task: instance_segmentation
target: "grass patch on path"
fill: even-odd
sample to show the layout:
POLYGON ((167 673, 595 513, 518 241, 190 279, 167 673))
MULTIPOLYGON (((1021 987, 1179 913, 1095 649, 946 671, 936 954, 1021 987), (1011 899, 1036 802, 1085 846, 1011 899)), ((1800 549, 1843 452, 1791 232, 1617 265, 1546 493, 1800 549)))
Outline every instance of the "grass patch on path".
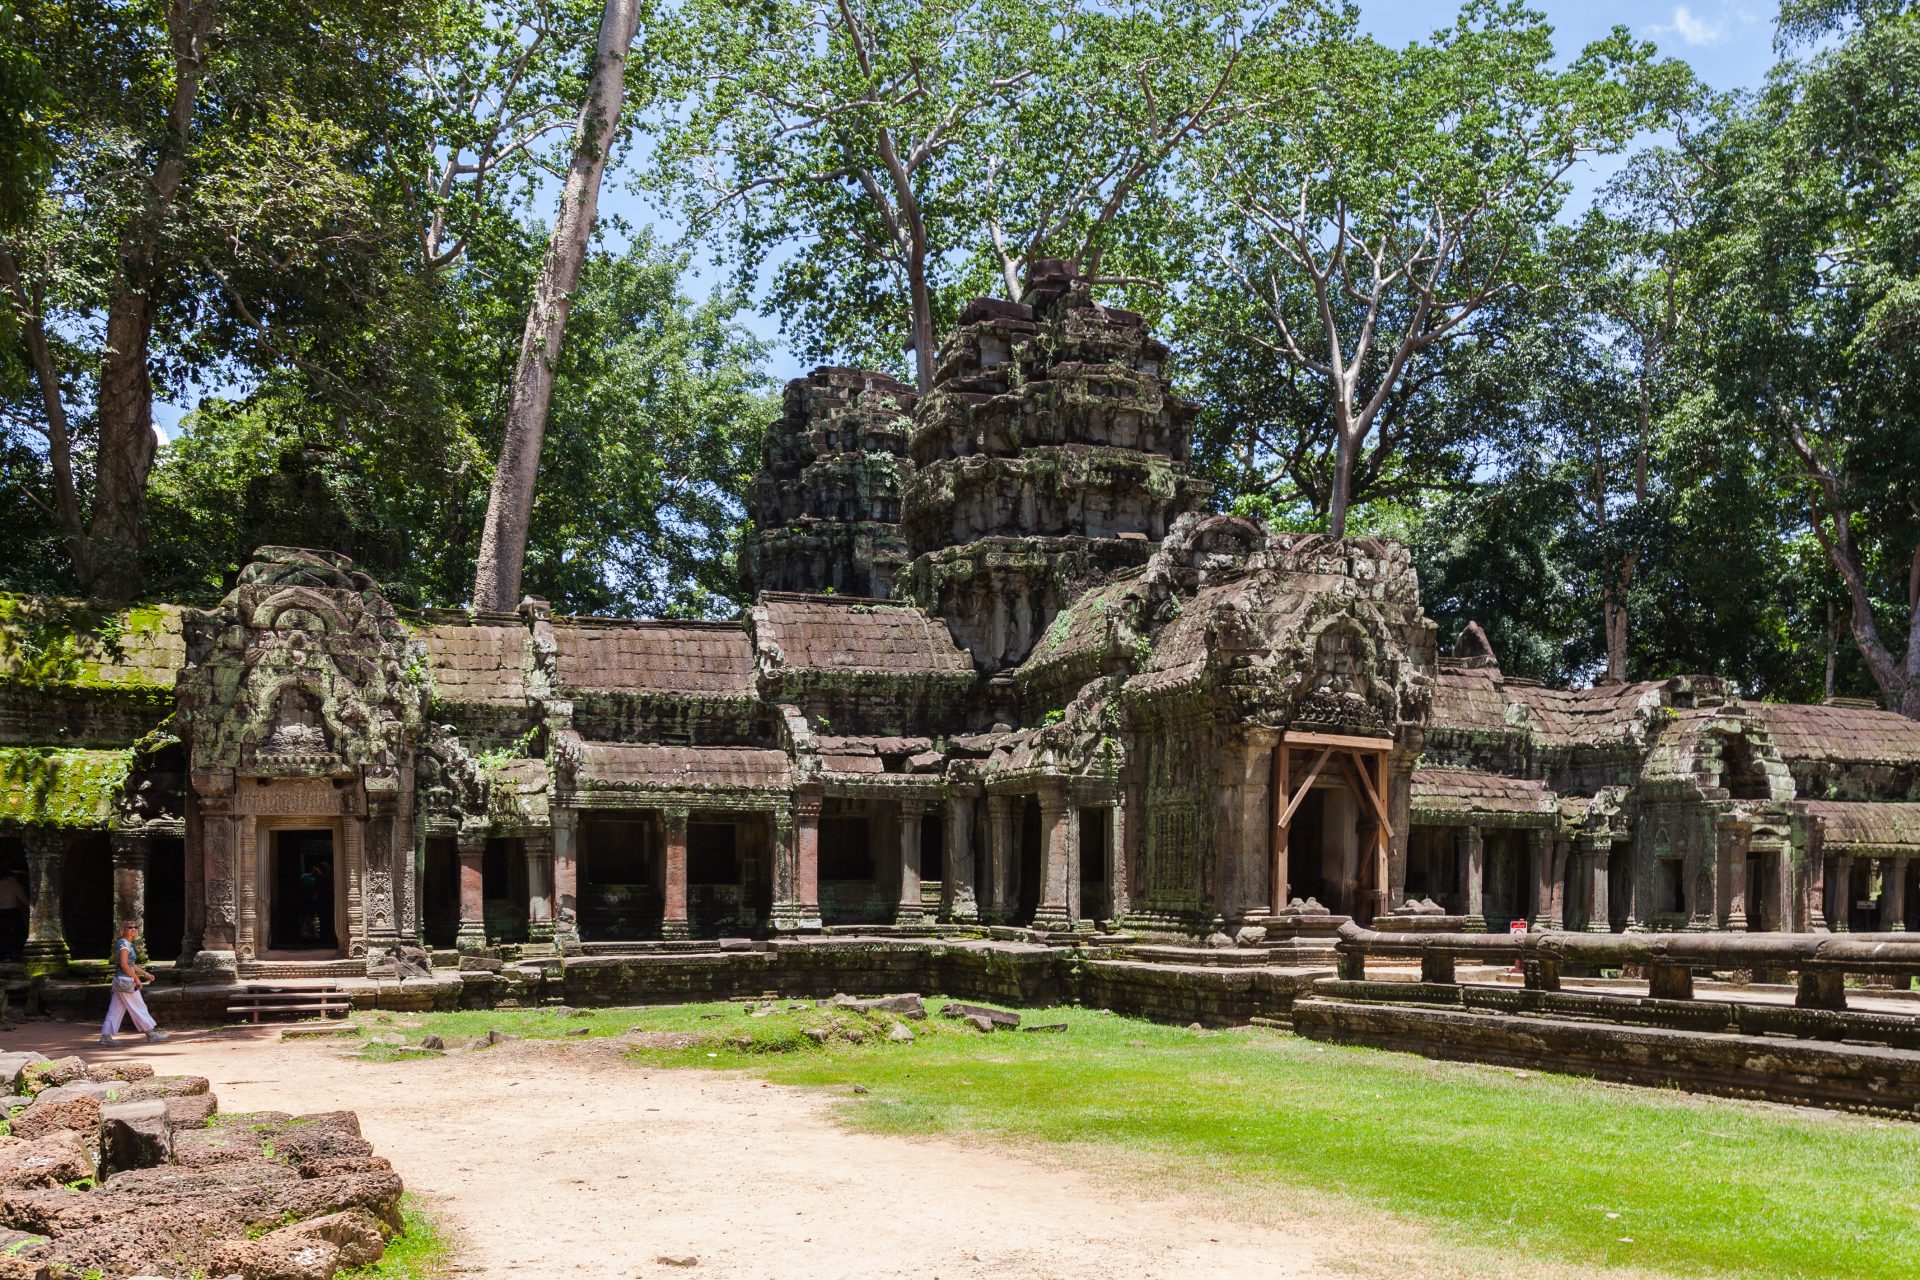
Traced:
POLYGON ((407 1194, 402 1196, 401 1209, 403 1231, 389 1240, 381 1258, 368 1266, 340 1270, 335 1280, 442 1280, 451 1273, 453 1263, 452 1248, 415 1196, 407 1194))
POLYGON ((1458 1241, 1537 1257, 1711 1276, 1909 1280, 1920 1260, 1920 1127, 1754 1105, 1311 1042, 1272 1032, 1195 1032, 1079 1009, 1022 1010, 1026 1023, 1067 1022, 1065 1034, 978 1033, 938 1016, 912 1024, 914 1043, 886 1042, 887 1019, 809 1008, 791 1011, 784 1001, 770 1017, 748 1017, 740 1003, 611 1010, 571 1017, 536 1011, 422 1016, 406 1034, 482 1035, 489 1026, 520 1035, 685 1033, 690 1041, 635 1053, 646 1064, 749 1070, 770 1081, 797 1086, 864 1086, 841 1105, 848 1122, 870 1130, 914 1134, 982 1134, 1100 1148, 1191 1174, 1193 1182, 1228 1181, 1260 1191, 1307 1186, 1413 1218, 1458 1241), (805 1027, 838 1026, 826 1046, 805 1037, 805 1027))

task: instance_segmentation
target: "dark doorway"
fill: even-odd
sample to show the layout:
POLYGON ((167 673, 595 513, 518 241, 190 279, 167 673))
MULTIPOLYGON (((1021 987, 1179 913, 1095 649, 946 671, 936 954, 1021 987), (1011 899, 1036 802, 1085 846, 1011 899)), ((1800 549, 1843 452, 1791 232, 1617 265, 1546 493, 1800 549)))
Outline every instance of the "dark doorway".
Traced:
POLYGON ((1326 790, 1313 787, 1295 810, 1288 832, 1288 899, 1315 900, 1332 910, 1326 885, 1324 862, 1324 835, 1326 790))
POLYGON ((1105 808, 1088 808, 1080 811, 1080 919, 1104 921, 1111 915, 1109 887, 1109 823, 1111 811, 1105 808))
POLYGON ((151 844, 145 882, 144 936, 142 945, 151 959, 171 959, 179 956, 183 945, 185 906, 185 864, 184 841, 178 837, 156 837, 151 844))
POLYGON ((732 928, 750 927, 751 915, 744 898, 743 871, 738 827, 733 823, 689 822, 687 830, 688 921, 695 936, 716 936, 732 928))
POLYGON ((107 837, 90 835, 74 838, 64 854, 61 873, 61 925, 72 954, 83 959, 108 957, 119 922, 114 919, 114 890, 111 849, 107 837))
POLYGON ((1780 887, 1775 872, 1779 859, 1774 855, 1767 853, 1749 854, 1747 861, 1745 912, 1749 931, 1758 932, 1778 931, 1782 927, 1779 918, 1780 887))
MULTIPOLYGON (((24 904, 15 909, 0 909, 0 960, 13 961, 21 958, 28 930, 29 907, 24 904)), ((15 880, 22 897, 26 896, 30 882, 22 842, 15 837, 0 837, 0 878, 11 878, 15 880)))
POLYGON ((887 893, 879 881, 875 855, 876 818, 866 811, 866 801, 828 801, 834 811, 823 814, 819 829, 818 870, 820 901, 823 924, 881 923, 892 919, 897 901, 897 882, 892 893, 887 893))
POLYGON ((662 887, 664 883, 662 834, 652 813, 641 817, 593 819, 583 823, 580 838, 579 892, 580 896, 579 926, 586 940, 627 940, 659 936, 664 906, 662 887))
POLYGON ((273 833, 274 857, 269 947, 274 950, 339 950, 335 918, 335 851, 331 830, 284 830, 273 833))
POLYGON ((1405 874, 1404 893, 1407 901, 1430 899, 1454 914, 1463 914, 1464 909, 1459 882, 1456 828, 1417 826, 1410 830, 1405 874))
POLYGON ((1041 894, 1041 871, 1045 834, 1037 797, 1027 797, 1023 805, 1017 869, 1014 910, 1010 923, 1019 926, 1030 925, 1036 916, 1041 894))
POLYGON ((1623 932, 1636 911, 1634 896, 1634 868, 1631 843, 1618 841, 1613 844, 1609 867, 1609 909, 1608 922, 1611 932, 1623 932))
POLYGON ((1483 874, 1482 915, 1489 929, 1505 933, 1513 920, 1531 918, 1530 860, 1526 857, 1522 833, 1509 830, 1484 830, 1483 835, 1483 874))
POLYGON ((946 874, 945 823, 944 815, 936 807, 921 820, 921 872, 923 908, 930 913, 938 910, 942 897, 942 888, 946 874))
POLYGON ((451 949, 456 945, 460 906, 459 872, 457 844, 453 838, 431 837, 426 842, 425 861, 422 880, 421 913, 423 937, 430 948, 451 949))
POLYGON ((489 837, 486 842, 482 863, 483 915, 487 937, 509 943, 524 943, 528 937, 529 891, 523 839, 516 837, 489 837))

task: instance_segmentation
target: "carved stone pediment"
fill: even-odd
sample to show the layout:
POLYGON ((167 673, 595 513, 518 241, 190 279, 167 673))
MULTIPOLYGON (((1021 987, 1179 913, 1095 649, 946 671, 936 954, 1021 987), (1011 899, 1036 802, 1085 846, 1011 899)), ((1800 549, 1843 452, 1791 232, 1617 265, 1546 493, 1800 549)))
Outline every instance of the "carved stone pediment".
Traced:
POLYGON ((184 615, 188 659, 179 676, 177 726, 196 770, 225 769, 272 776, 336 776, 369 769, 392 772, 412 750, 422 724, 426 691, 422 655, 371 580, 333 553, 263 547, 218 608, 184 615))

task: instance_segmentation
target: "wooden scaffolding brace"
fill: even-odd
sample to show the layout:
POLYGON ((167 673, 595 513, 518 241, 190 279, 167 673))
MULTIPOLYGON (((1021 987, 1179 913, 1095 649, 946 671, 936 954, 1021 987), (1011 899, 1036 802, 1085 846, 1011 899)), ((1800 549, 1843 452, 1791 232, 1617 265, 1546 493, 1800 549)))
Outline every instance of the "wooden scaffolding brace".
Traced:
POLYGON ((1291 731, 1284 734, 1273 755, 1273 825, 1270 837, 1272 912, 1277 915, 1289 905, 1289 831, 1294 814, 1330 762, 1347 776, 1354 791, 1362 797, 1375 818, 1375 844, 1371 893, 1377 896, 1376 912, 1387 910, 1390 844, 1393 834, 1386 802, 1386 762, 1392 739, 1291 731), (1301 758, 1313 761, 1297 785, 1293 782, 1293 752, 1301 748, 1301 758))

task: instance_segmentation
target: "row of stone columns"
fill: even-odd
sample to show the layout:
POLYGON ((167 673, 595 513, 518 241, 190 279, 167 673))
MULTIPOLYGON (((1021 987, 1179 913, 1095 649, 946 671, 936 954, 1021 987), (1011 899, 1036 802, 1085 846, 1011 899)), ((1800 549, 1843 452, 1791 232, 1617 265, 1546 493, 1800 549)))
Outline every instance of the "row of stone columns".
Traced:
MULTIPOLYGON (((557 939, 555 903, 560 877, 557 873, 556 846, 561 843, 556 829, 529 832, 521 837, 528 889, 528 934, 530 942, 549 943, 557 939)), ((463 829, 457 838, 459 898, 459 923, 454 942, 461 951, 480 951, 488 945, 484 913, 484 856, 488 837, 485 828, 476 826, 463 829)), ((572 841, 567 843, 565 900, 571 901, 573 891, 572 841)))
MULTIPOLYGON (((72 836, 64 831, 27 828, 21 834, 28 874, 29 916, 22 959, 31 967, 58 967, 72 958, 62 919, 62 894, 66 855, 72 836)), ((114 831, 110 835, 114 897, 114 929, 127 919, 139 922, 143 939, 145 931, 145 885, 153 838, 144 831, 114 831)))
MULTIPOLYGON (((1884 932, 1907 932, 1908 912, 1906 885, 1912 863, 1908 855, 1896 855, 1867 861, 1882 862, 1882 892, 1879 902, 1878 930, 1884 932)), ((1823 888, 1817 908, 1824 916, 1824 923, 1834 932, 1850 932, 1853 905, 1852 884, 1855 856, 1849 853, 1841 853, 1822 860, 1824 873, 1826 864, 1832 867, 1832 883, 1838 891, 1838 902, 1830 901, 1823 888)))

